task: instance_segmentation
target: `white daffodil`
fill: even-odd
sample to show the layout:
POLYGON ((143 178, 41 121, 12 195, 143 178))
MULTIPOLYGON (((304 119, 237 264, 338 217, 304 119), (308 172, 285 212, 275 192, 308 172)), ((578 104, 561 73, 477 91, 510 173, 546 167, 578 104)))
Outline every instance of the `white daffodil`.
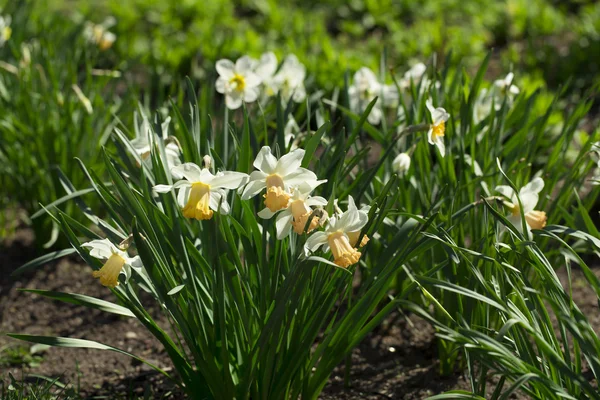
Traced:
POLYGON ((127 252, 120 249, 107 239, 95 240, 82 244, 82 247, 90 249, 90 256, 106 261, 102 268, 97 271, 93 271, 94 278, 98 278, 100 282, 103 286, 114 288, 119 284, 118 277, 120 274, 124 274, 127 282, 131 275, 131 268, 140 273, 143 267, 141 260, 139 256, 129 257, 127 252))
MULTIPOLYGON (((307 239, 305 246, 305 251, 310 252, 314 252, 323 245, 325 251, 330 250, 334 257, 334 263, 340 267, 345 268, 359 261, 361 254, 356 247, 359 235, 362 229, 368 222, 368 214, 363 210, 358 210, 352 197, 348 197, 348 208, 346 212, 331 217, 325 231, 316 232, 307 239)), ((360 248, 369 241, 365 234, 360 244, 360 248)))
POLYGON ((416 86, 424 75, 426 70, 426 65, 419 62, 412 67, 406 72, 401 80, 400 79, 399 85, 401 89, 408 89, 411 85, 411 80, 416 86))
POLYGON ((520 92, 519 88, 513 84, 514 74, 510 71, 505 78, 494 81, 494 86, 499 89, 501 93, 511 96, 519 94, 520 92))
POLYGON ((9 16, 0 16, 0 47, 3 47, 8 40, 9 40, 12 35, 11 21, 11 17, 9 16))
POLYGON ((268 52, 261 55, 261 57, 255 64, 253 69, 255 73, 261 80, 263 89, 262 92, 265 99, 277 94, 278 89, 274 81, 274 77, 278 64, 277 58, 273 52, 268 52))
POLYGON ((545 212, 534 209, 538 202, 539 198, 539 194, 542 190, 544 186, 544 182, 542 178, 538 177, 520 189, 518 196, 510 186, 502 185, 498 186, 495 190, 510 200, 504 203, 511 212, 508 219, 521 233, 522 229, 521 212, 524 215, 528 231, 528 233, 533 229, 543 229, 546 225, 547 217, 545 212), (519 207, 519 199, 520 199, 523 209, 519 207))
POLYGON ((216 67, 219 77, 216 82, 216 90, 225 95, 226 107, 232 110, 240 107, 243 101, 248 103, 257 100, 259 93, 259 86, 261 83, 261 78, 252 70, 256 63, 247 55, 238 59, 235 64, 231 61, 227 59, 222 59, 216 62, 216 67))
POLYGON ((303 101, 306 97, 306 91, 304 86, 304 82, 306 75, 306 68, 298 59, 295 55, 291 54, 285 58, 281 66, 273 78, 273 82, 279 93, 283 102, 288 103, 290 99, 298 103, 303 101))
POLYGON ((436 145, 442 157, 446 156, 445 155, 445 146, 444 142, 445 128, 445 122, 449 119, 450 115, 445 109, 440 107, 436 108, 433 107, 431 98, 426 101, 426 105, 430 113, 432 121, 428 133, 428 142, 433 145, 436 145))
POLYGON ((116 24, 114 17, 109 17, 103 22, 99 24, 95 24, 90 22, 86 22, 83 33, 84 37, 90 42, 98 46, 100 50, 105 50, 109 49, 113 45, 116 40, 116 35, 108 30, 110 28, 116 24))
POLYGON ((271 212, 275 212, 284 208, 288 207, 289 200, 292 194, 290 190, 294 187, 302 186, 305 191, 310 191, 327 180, 317 180, 317 176, 311 171, 301 167, 301 163, 305 153, 304 149, 297 149, 283 156, 279 160, 272 154, 269 146, 262 147, 253 164, 258 171, 255 171, 250 174, 250 181, 244 189, 241 196, 244 201, 258 194, 266 187, 266 191, 264 204, 271 212))
POLYGON ((172 169, 172 174, 179 174, 185 178, 177 182, 173 185, 158 185, 153 188, 157 193, 166 193, 173 189, 179 189, 177 199, 179 204, 182 209, 184 217, 189 218, 194 218, 198 220, 206 220, 212 218, 214 210, 224 214, 228 214, 230 210, 226 197, 228 189, 237 189, 245 184, 248 179, 248 175, 243 173, 229 171, 219 172, 214 176, 207 168, 202 169, 194 163, 185 163, 172 169))
POLYGON ((363 113, 371 101, 377 97, 379 97, 367 118, 369 122, 374 125, 379 124, 384 115, 383 110, 383 106, 392 105, 396 103, 398 99, 398 94, 396 88, 389 85, 385 85, 380 83, 374 73, 369 68, 363 67, 354 74, 353 84, 348 89, 349 100, 351 110, 356 113, 363 113))
MULTIPOLYGON (((146 116, 142 113, 141 115, 142 121, 138 124, 138 114, 134 113, 134 120, 136 128, 136 138, 130 141, 131 144, 135 151, 140 157, 144 163, 148 168, 152 169, 152 163, 150 158, 152 143, 154 143, 152 135, 153 135, 150 122, 146 116)), ((174 167, 181 164, 180 156, 181 154, 181 150, 175 138, 168 135, 169 126, 171 118, 167 117, 161 125, 162 134, 162 138, 165 142, 165 152, 167 160, 167 167, 170 171, 174 167)), ((180 176, 175 177, 180 178, 180 176)))
POLYGON ((411 160, 410 156, 406 153, 399 153, 392 162, 392 170, 400 176, 404 176, 408 171, 410 167, 411 160))
MULTIPOLYGON (((280 212, 272 212, 269 208, 265 208, 257 214, 262 218, 268 219, 277 214, 276 223, 277 239, 281 240, 289 235, 292 229, 299 235, 305 232, 304 229, 308 222, 309 217, 313 211, 312 207, 327 206, 327 200, 319 196, 310 196, 311 189, 307 191, 303 191, 304 189, 302 185, 292 189, 293 193, 289 201, 287 208, 280 210, 280 212)), ((320 223, 320 216, 314 215, 309 225, 306 230, 306 234, 312 232, 320 223)))

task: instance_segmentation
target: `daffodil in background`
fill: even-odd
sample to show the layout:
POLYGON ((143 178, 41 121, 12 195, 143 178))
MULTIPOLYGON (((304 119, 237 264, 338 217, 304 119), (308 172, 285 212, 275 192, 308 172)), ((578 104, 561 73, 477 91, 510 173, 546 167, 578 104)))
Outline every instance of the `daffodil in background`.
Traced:
POLYGON ((259 93, 259 86, 262 82, 260 77, 253 70, 257 63, 247 56, 243 56, 237 60, 235 64, 230 60, 222 59, 216 62, 216 69, 219 75, 216 84, 216 90, 225 95, 225 102, 228 109, 236 109, 240 107, 243 102, 249 103, 257 100, 259 93))
POLYGON ((298 59, 294 54, 289 54, 284 60, 281 66, 273 78, 275 86, 280 94, 281 98, 284 103, 288 103, 290 99, 298 103, 303 101, 306 97, 306 91, 304 86, 304 82, 306 75, 306 68, 298 59))
POLYGON ((399 85, 401 89, 406 90, 410 88, 412 82, 417 86, 421 80, 424 76, 427 66, 420 62, 411 67, 403 76, 399 81, 399 85))
POLYGON ((498 89, 501 93, 506 95, 512 99, 512 97, 519 94, 521 90, 517 86, 513 84, 514 78, 514 74, 511 72, 506 75, 505 79, 499 79, 494 82, 494 87, 498 89))
POLYGON ((185 179, 180 180, 173 185, 158 185, 153 188, 157 193, 166 193, 173 189, 179 189, 177 197, 178 203, 182 207, 183 215, 187 218, 201 220, 206 220, 212 218, 214 210, 224 214, 229 214, 230 208, 226 197, 228 189, 237 189, 244 185, 248 179, 248 175, 243 173, 230 171, 218 172, 215 176, 206 168, 202 169, 194 163, 185 163, 172 169, 172 174, 178 174, 184 177, 185 179))
MULTIPOLYGON (((361 254, 356 247, 361 230, 368 223, 368 215, 365 209, 358 210, 353 199, 350 195, 348 199, 348 207, 347 211, 342 213, 336 212, 336 214, 329 219, 326 229, 315 233, 308 238, 305 245, 305 251, 308 253, 314 252, 322 246, 324 251, 331 251, 334 257, 334 263, 342 268, 346 268, 358 262, 361 256, 361 254)), ((364 246, 369 239, 365 235, 361 241, 360 247, 364 246)))
POLYGON ((126 278, 125 283, 129 280, 132 268, 141 274, 143 266, 139 256, 130 257, 126 251, 120 249, 107 239, 95 240, 82 244, 82 247, 89 249, 91 256, 106 262, 101 269, 97 271, 93 271, 94 278, 98 278, 101 284, 107 287, 114 288, 119 284, 118 280, 119 274, 124 274, 126 278))
MULTIPOLYGON (((136 138, 130 141, 133 148, 140 157, 142 161, 148 168, 152 169, 152 163, 150 157, 152 145, 154 143, 153 133, 151 128, 151 124, 147 117, 142 112, 141 116, 142 120, 138 122, 139 114, 135 112, 134 119, 136 126, 136 138)), ((166 167, 170 170, 174 167, 181 164, 180 155, 181 157, 181 150, 176 138, 169 136, 168 134, 171 118, 167 117, 161 125, 162 134, 162 138, 165 142, 165 151, 167 163, 166 167)), ((174 176, 179 179, 182 176, 174 176)))
POLYGON ((378 97, 378 99, 371 111, 368 117, 368 122, 374 125, 379 124, 384 115, 383 107, 396 104, 398 100, 398 94, 396 88, 392 86, 380 83, 373 71, 365 67, 363 67, 354 74, 353 83, 348 89, 349 101, 351 110, 356 113, 363 113, 371 101, 378 97))
POLYGON ((262 98, 267 99, 277 94, 278 90, 274 81, 275 73, 277 69, 278 63, 276 55, 272 52, 266 52, 261 55, 260 59, 252 63, 254 73, 261 79, 262 85, 262 98))
POLYGON ((507 219, 523 234, 522 225, 521 214, 524 215, 529 237, 531 229, 542 229, 546 226, 547 218, 545 211, 534 210, 539 200, 539 193, 544 189, 544 182, 542 178, 537 177, 519 190, 518 196, 510 186, 502 185, 496 187, 495 190, 511 201, 504 201, 505 205, 511 213, 507 219), (519 198, 521 202, 522 210, 519 204, 519 198))
POLYGON ((401 153, 396 156, 392 162, 392 168, 395 173, 402 177, 406 175, 410 167, 411 159, 408 153, 401 153))
POLYGON ((243 200, 250 199, 266 189, 264 205, 273 213, 287 207, 292 194, 290 189, 300 186, 304 187, 306 191, 311 191, 320 184, 326 182, 318 180, 316 174, 309 170, 301 167, 302 160, 306 151, 302 149, 296 149, 278 159, 271 152, 270 147, 264 145, 259 152, 253 164, 258 171, 255 171, 250 174, 250 181, 244 189, 241 196, 243 200))
POLYGON ((103 51, 109 49, 113 45, 117 38, 115 34, 108 30, 115 25, 116 25, 116 21, 114 17, 108 17, 103 22, 99 24, 95 24, 91 22, 86 22, 83 33, 85 38, 91 43, 97 45, 99 49, 103 51))
POLYGON ((3 47, 8 40, 9 40, 12 35, 11 21, 11 17, 9 16, 0 16, 0 47, 3 47))
POLYGON ((426 100, 426 105, 430 113, 432 124, 431 124, 427 134, 429 143, 437 147, 442 157, 446 156, 445 155, 445 146, 444 142, 445 130, 445 122, 449 119, 450 115, 445 109, 440 107, 434 108, 431 99, 426 100))

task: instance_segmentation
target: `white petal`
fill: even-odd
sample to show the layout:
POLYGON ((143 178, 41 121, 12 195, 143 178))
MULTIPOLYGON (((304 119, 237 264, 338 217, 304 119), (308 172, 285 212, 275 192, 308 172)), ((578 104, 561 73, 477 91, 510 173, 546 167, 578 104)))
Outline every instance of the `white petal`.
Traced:
POLYGON ((107 239, 100 240, 96 239, 89 242, 84 243, 80 246, 90 249, 90 256, 100 259, 108 259, 111 255, 117 251, 116 247, 107 239))
POLYGON ((248 56, 245 56, 238 58, 235 64, 235 72, 238 74, 245 76, 251 71, 254 63, 252 59, 248 56))
POLYGON ((227 80, 231 79, 234 75, 234 65, 232 61, 227 59, 222 59, 217 61, 216 65, 216 69, 218 73, 218 74, 226 80, 227 80))
POLYGON ((215 85, 216 91, 219 93, 223 94, 227 92, 227 80, 222 77, 219 77, 216 82, 215 85))
POLYGON ((277 165, 277 161, 276 157, 272 155, 270 147, 264 145, 259 152, 253 164, 255 168, 267 174, 273 173, 277 165))
MULTIPOLYGON (((257 213, 258 216, 263 219, 269 219, 273 217, 276 213, 277 212, 272 212, 269 208, 265 207, 264 209, 257 213)), ((287 212, 287 209, 286 210, 287 212)))
POLYGON ((436 145, 442 157, 445 157, 445 146, 444 142, 443 137, 437 137, 435 141, 435 145, 436 145))
POLYGON ((505 185, 500 185, 495 188, 495 191, 499 193, 505 197, 512 200, 515 194, 514 190, 509 186, 505 185))
POLYGON ((426 106, 432 116, 432 120, 434 120, 433 115, 435 108, 433 106, 432 99, 430 98, 426 100, 426 106))
POLYGON ((288 236, 292 227, 291 221, 293 216, 292 216, 291 212, 283 212, 278 215, 276 222, 277 239, 280 240, 288 236))
POLYGON ((183 208, 187 203, 191 190, 191 186, 184 186, 186 187, 181 187, 178 193, 177 198, 178 205, 183 208))
POLYGON ((247 200, 255 196, 261 192, 262 190, 266 188, 266 182, 263 180, 255 180, 249 182, 244 189, 241 195, 241 199, 243 200, 247 200))
POLYGON ((537 204, 539 199, 539 195, 537 193, 531 192, 526 192, 524 193, 520 193, 519 195, 520 201, 521 199, 522 209, 523 213, 527 213, 534 210, 534 209, 537 204))
POLYGON ((326 243, 327 243, 328 238, 328 234, 325 232, 321 231, 317 231, 308 238, 305 244, 305 248, 308 250, 312 252, 316 251, 319 247, 326 243))
POLYGON ((173 189, 173 185, 164 185, 160 184, 155 186, 152 189, 158 193, 166 193, 172 190, 173 189))
POLYGON ((536 177, 530 182, 528 184, 521 188, 520 193, 525 193, 530 192, 535 193, 539 193, 543 190, 544 186, 544 182, 542 178, 538 177, 536 177))
POLYGON ((213 178, 211 184, 210 182, 211 187, 217 188, 232 189, 236 189, 244 185, 248 181, 249 177, 248 175, 243 173, 231 171, 225 171, 220 173, 219 173, 213 178))
POLYGON ((213 210, 218 212, 221 214, 229 214, 230 210, 230 207, 227 201, 227 199, 224 192, 219 191, 210 191, 210 198, 209 207, 213 210))
POLYGON ((243 98, 238 95, 234 95, 228 94, 225 98, 226 107, 231 110, 239 109, 242 105, 242 99, 243 98))
POLYGON ((260 76, 263 80, 272 77, 275 72, 277 68, 277 58, 273 52, 269 52, 263 54, 260 59, 259 64, 255 70, 255 73, 260 76))
POLYGON ((433 109, 432 116, 433 124, 436 125, 441 124, 439 123, 445 122, 449 119, 450 115, 444 108, 439 107, 434 110, 433 109))
POLYGON ((285 178, 287 175, 292 173, 298 170, 301 165, 305 152, 305 150, 301 149, 297 149, 282 156, 277 163, 276 168, 276 172, 285 178))
POLYGON ((327 200, 324 198, 320 196, 314 196, 309 198, 305 201, 306 205, 311 206, 324 206, 328 204, 327 200))
POLYGON ((183 163, 182 165, 176 166, 172 168, 172 173, 177 173, 184 177, 191 182, 197 182, 201 181, 201 168, 197 165, 193 163, 183 163))
POLYGON ((257 87, 253 88, 245 89, 243 99, 246 103, 250 103, 256 101, 260 92, 258 88, 257 87))
POLYGON ((252 72, 248 72, 244 78, 246 87, 249 88, 255 88, 259 86, 262 82, 262 79, 256 74, 252 72))

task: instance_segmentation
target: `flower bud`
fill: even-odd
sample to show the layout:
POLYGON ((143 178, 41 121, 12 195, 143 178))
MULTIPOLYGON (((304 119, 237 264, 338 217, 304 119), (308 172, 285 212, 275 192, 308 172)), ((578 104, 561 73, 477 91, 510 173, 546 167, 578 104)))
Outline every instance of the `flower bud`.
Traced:
POLYGON ((212 159, 209 155, 205 155, 203 158, 203 167, 207 169, 210 169, 212 164, 212 159))
POLYGON ((411 160, 410 157, 407 153, 401 153, 393 160, 392 164, 392 168, 394 172, 401 176, 404 176, 410 167, 411 160))

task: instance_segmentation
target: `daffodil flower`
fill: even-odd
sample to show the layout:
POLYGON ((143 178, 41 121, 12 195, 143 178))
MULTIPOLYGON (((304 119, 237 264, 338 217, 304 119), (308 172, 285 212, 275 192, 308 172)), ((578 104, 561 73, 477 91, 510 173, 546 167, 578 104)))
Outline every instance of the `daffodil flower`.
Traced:
MULTIPOLYGON (((305 246, 306 252, 314 252, 323 245, 324 251, 331 251, 334 257, 334 263, 340 267, 345 268, 358 262, 362 254, 355 248, 362 229, 368 222, 368 214, 363 210, 358 210, 352 197, 348 197, 348 208, 346 212, 331 217, 325 231, 316 232, 307 239, 305 246)), ((368 239, 365 235, 359 246, 363 246, 367 243, 368 239)))
MULTIPOLYGON (((292 189, 292 195, 289 201, 287 208, 274 212, 267 207, 257 214, 262 218, 269 219, 277 213, 276 223, 277 239, 281 240, 289 235, 292 229, 299 235, 303 234, 309 218, 313 211, 312 207, 324 206, 327 205, 327 200, 319 196, 310 196, 310 190, 304 191, 309 188, 301 186, 292 189)), ((306 234, 312 232, 320 223, 321 217, 314 215, 310 223, 306 230, 306 234)), ((322 184, 325 181, 317 181, 322 184)))
POLYGON ((98 259, 105 260, 105 263, 101 269, 97 271, 93 271, 94 278, 98 278, 100 282, 103 286, 114 288, 119 285, 118 278, 120 274, 124 274, 127 282, 131 275, 131 267, 140 274, 143 267, 141 260, 139 256, 129 257, 127 252, 120 249, 107 239, 95 240, 82 244, 82 247, 90 249, 90 255, 98 259))
POLYGON ((291 54, 285 58, 281 66, 273 78, 274 84, 280 94, 282 101, 286 104, 290 99, 298 103, 303 101, 306 97, 306 91, 304 85, 304 80, 306 76, 306 68, 298 59, 295 55, 291 54))
POLYGON ((445 128, 445 122, 449 119, 450 115, 445 109, 440 107, 436 108, 433 107, 431 98, 426 101, 426 105, 430 113, 432 121, 428 133, 428 142, 433 145, 437 146, 438 150, 443 158, 445 155, 445 146, 444 142, 445 128))
POLYGON ((401 80, 400 79, 399 85, 401 89, 409 89, 411 85, 411 81, 416 85, 423 77, 425 73, 426 69, 426 65, 419 62, 412 67, 406 72, 401 80))
POLYGON ((504 201, 505 206, 509 209, 511 213, 507 218, 522 234, 522 228, 521 213, 525 217, 528 233, 533 229, 542 229, 546 226, 547 218, 545 211, 539 211, 534 209, 538 202, 539 198, 539 194, 542 190, 544 186, 544 182, 542 178, 538 177, 520 189, 518 196, 510 186, 502 185, 496 187, 495 190, 511 201, 504 201), (519 207, 519 199, 520 199, 523 209, 519 207))
POLYGON ((231 61, 227 59, 222 59, 216 62, 216 67, 219 77, 216 82, 216 90, 225 95, 225 102, 228 109, 237 109, 242 105, 242 101, 249 103, 254 101, 258 98, 261 81, 260 77, 253 71, 253 63, 249 56, 245 56, 238 59, 235 64, 231 61))
POLYGON ((0 47, 3 47, 8 40, 9 40, 12 35, 11 21, 11 17, 9 16, 0 16, 0 47))
POLYGON ((179 189, 177 200, 182 209, 184 217, 192 219, 205 220, 212 218, 214 210, 224 214, 228 214, 230 210, 226 197, 227 189, 236 189, 244 185, 248 179, 248 175, 243 173, 229 171, 221 172, 214 175, 206 168, 202 169, 194 163, 185 163, 172 169, 172 173, 179 174, 185 178, 177 182, 173 185, 158 185, 153 188, 157 193, 166 193, 173 189, 179 189))
POLYGON ((98 46, 102 51, 109 49, 113 45, 116 40, 116 35, 108 30, 110 28, 116 24, 114 17, 109 17, 103 22, 99 24, 95 24, 90 22, 86 22, 83 34, 89 42, 94 44, 98 46))
POLYGON ((279 160, 272 154, 269 146, 262 147, 253 164, 258 171, 255 171, 250 174, 250 181, 244 189, 241 196, 244 201, 258 194, 266 187, 266 191, 264 204, 272 213, 288 207, 288 203, 292 195, 291 188, 302 185, 306 191, 310 191, 325 181, 321 181, 317 180, 317 176, 311 171, 301 167, 301 163, 305 153, 304 149, 297 149, 283 156, 279 160))
MULTIPOLYGON (((134 118, 136 125, 136 138, 130 141, 133 148, 148 168, 152 169, 152 163, 150 159, 152 138, 152 130, 150 126, 150 122, 147 117, 143 114, 141 123, 137 123, 138 113, 134 114, 134 118)), ((167 167, 170 171, 174 167, 181 164, 180 156, 181 154, 181 150, 175 139, 168 135, 169 124, 172 118, 168 117, 161 125, 162 134, 162 138, 165 142, 165 152, 167 160, 167 167)))
POLYGON ((406 153, 401 153, 396 156, 392 162, 392 170, 400 176, 404 176, 410 168, 411 160, 410 156, 406 153))
POLYGON ((355 73, 352 85, 348 88, 348 92, 351 110, 356 113, 360 113, 364 112, 370 102, 378 96, 380 97, 372 109, 367 119, 369 123, 375 125, 380 123, 384 115, 383 110, 383 106, 392 105, 396 103, 398 98, 398 94, 395 88, 391 86, 382 84, 379 82, 373 71, 365 67, 363 67, 355 73))
POLYGON ((503 93, 509 95, 516 95, 520 93, 519 88, 513 84, 514 74, 510 71, 505 78, 494 81, 494 86, 499 89, 503 93))

